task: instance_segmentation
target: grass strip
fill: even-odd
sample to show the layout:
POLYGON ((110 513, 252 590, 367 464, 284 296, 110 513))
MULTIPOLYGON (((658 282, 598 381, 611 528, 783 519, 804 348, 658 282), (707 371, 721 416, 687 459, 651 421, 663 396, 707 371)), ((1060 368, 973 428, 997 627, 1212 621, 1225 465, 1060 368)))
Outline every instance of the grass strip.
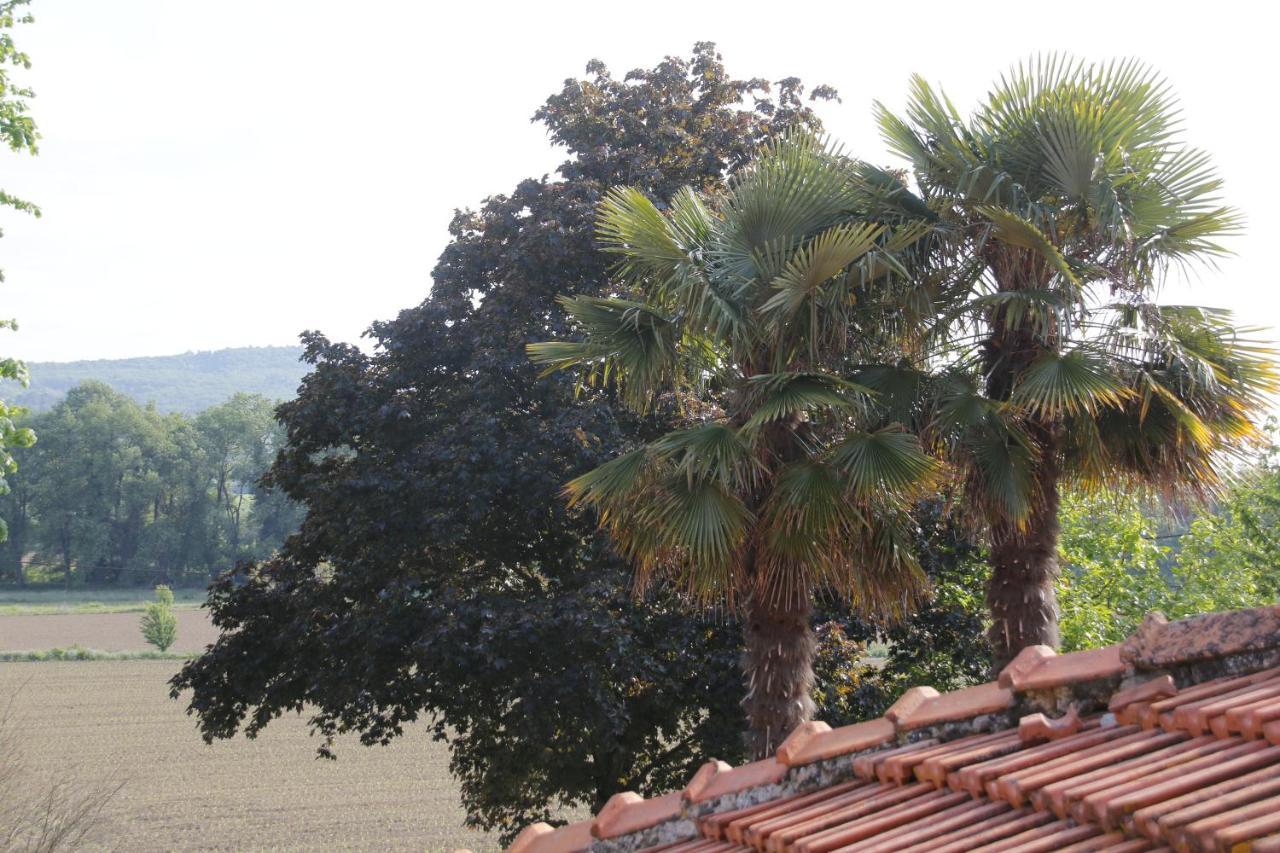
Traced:
POLYGON ((162 652, 155 650, 133 651, 108 651, 92 649, 77 644, 73 646, 43 650, 20 650, 0 651, 0 662, 90 661, 166 660, 188 660, 198 656, 198 652, 162 652))

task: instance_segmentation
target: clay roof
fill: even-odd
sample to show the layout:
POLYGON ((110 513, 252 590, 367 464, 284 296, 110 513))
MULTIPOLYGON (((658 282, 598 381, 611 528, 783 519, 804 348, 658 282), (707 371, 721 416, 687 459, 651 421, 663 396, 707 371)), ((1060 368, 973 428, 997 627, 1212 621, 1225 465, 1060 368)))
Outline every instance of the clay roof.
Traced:
POLYGON ((1280 851, 1280 607, 1273 606, 1169 621, 1153 613, 1123 645, 1062 655, 1042 646, 1025 649, 993 682, 941 695, 929 687, 911 688, 879 719, 835 729, 815 720, 797 729, 772 758, 735 768, 713 760, 699 769, 684 790, 648 800, 631 793, 617 794, 595 818, 557 829, 538 823, 523 830, 511 853, 564 853, 586 849, 683 853, 871 851, 1062 851, 1229 850, 1280 851))

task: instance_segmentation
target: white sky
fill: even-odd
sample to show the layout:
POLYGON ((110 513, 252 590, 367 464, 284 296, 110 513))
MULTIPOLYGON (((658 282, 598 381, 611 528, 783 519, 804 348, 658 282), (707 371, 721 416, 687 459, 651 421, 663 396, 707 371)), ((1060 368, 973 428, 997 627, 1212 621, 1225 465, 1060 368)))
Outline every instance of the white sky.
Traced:
POLYGON ((293 343, 307 327, 353 342, 368 324, 423 300, 452 210, 509 190, 523 177, 546 173, 564 157, 528 119, 543 100, 597 56, 617 74, 689 51, 695 40, 716 40, 734 76, 793 76, 838 87, 844 103, 822 109, 829 130, 860 156, 887 163, 869 113, 873 98, 901 107, 911 71, 941 83, 966 110, 1007 65, 1036 52, 1066 50, 1094 59, 1136 54, 1165 72, 1183 98, 1190 140, 1214 153, 1232 201, 1249 216, 1249 235, 1234 242, 1238 255, 1204 276, 1190 295, 1170 291, 1168 299, 1235 308, 1247 322, 1280 327, 1280 301, 1270 273, 1280 227, 1275 114, 1276 23, 1255 3, 1112 2, 935 4, 791 3, 523 3, 259 0, 241 5, 179 0, 33 0, 36 23, 14 33, 36 65, 24 78, 38 91, 33 110, 44 137, 36 159, 0 152, 0 187, 41 204, 46 214, 39 221, 1 210, 0 264, 8 278, 0 293, 0 316, 18 317, 22 329, 0 340, 0 352, 38 361, 159 354, 233 346, 293 343))

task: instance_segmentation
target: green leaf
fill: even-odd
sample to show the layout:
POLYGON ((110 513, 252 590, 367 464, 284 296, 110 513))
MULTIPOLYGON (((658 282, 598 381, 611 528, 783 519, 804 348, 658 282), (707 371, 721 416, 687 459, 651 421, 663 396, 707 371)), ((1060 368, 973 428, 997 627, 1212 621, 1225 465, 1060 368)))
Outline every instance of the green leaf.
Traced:
POLYGON ((1018 379, 1012 395, 1013 402, 1040 417, 1055 418, 1095 413, 1101 408, 1118 406, 1129 394, 1128 387, 1108 370, 1104 362, 1081 351, 1077 350, 1066 354, 1046 353, 1036 358, 1018 379))
POLYGON ((1060 251, 1046 235, 1030 222, 1017 214, 1002 208, 989 205, 980 205, 975 209, 990 221, 993 227, 993 235, 1002 242, 1035 251, 1066 281, 1076 287, 1079 283, 1071 266, 1060 251))
POLYGON ((829 374, 796 372, 791 373, 762 374, 750 378, 748 382, 757 396, 753 403, 754 412, 742 428, 747 431, 754 431, 767 424, 788 418, 803 412, 821 409, 832 409, 838 411, 852 411, 865 407, 867 397, 872 394, 870 389, 829 374))
POLYGON ((747 442, 730 425, 720 422, 711 422, 686 429, 672 431, 650 444, 653 457, 669 461, 692 482, 710 480, 732 487, 745 488, 755 481, 758 473, 758 465, 747 442))
POLYGON ((884 231, 883 226, 872 223, 852 223, 832 227, 824 231, 792 255, 785 268, 771 283, 774 294, 760 307, 763 313, 778 313, 784 322, 804 307, 807 302, 817 298, 820 286, 840 273, 870 250, 884 231))
POLYGON ((890 427, 872 432, 852 432, 833 448, 829 457, 830 463, 841 472, 852 495, 859 499, 866 499, 880 493, 909 494, 929 483, 937 470, 936 463, 922 448, 916 436, 890 427))

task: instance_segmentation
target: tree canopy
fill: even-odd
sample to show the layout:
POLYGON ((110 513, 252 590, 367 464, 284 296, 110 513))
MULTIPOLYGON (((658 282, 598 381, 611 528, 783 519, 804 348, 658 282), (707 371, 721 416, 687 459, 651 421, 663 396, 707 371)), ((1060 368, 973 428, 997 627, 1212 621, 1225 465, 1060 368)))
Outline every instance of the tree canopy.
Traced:
POLYGON ((141 406, 103 383, 87 382, 73 389, 52 411, 24 417, 21 423, 40 432, 40 443, 13 451, 21 467, 7 494, 0 496, 0 511, 10 522, 10 540, 3 546, 0 576, 14 582, 109 585, 202 584, 240 560, 270 555, 297 523, 298 509, 283 496, 256 486, 283 441, 283 431, 273 419, 274 402, 257 395, 240 394, 194 418, 141 406))
POLYGON ((910 162, 916 197, 901 189, 903 202, 928 212, 942 241, 916 273, 945 281, 931 344, 913 370, 902 371, 894 388, 926 398, 917 418, 928 443, 956 468, 965 484, 965 507, 990 534, 993 572, 988 598, 997 667, 1029 644, 1057 645, 1056 579, 1060 484, 1127 484, 1168 494, 1211 494, 1226 466, 1261 439, 1258 423, 1278 385, 1271 348, 1220 311, 1157 302, 1158 291, 1170 270, 1213 261, 1226 251, 1220 242, 1239 228, 1239 215, 1221 197, 1221 183, 1207 154, 1184 143, 1176 99, 1161 76, 1133 59, 1097 65, 1053 54, 1023 63, 1006 74, 969 118, 964 117, 941 92, 915 77, 905 118, 876 107, 882 134, 893 151, 910 162))
POLYGON ((530 357, 552 369, 578 368, 588 383, 611 383, 641 412, 665 393, 696 400, 695 421, 629 451, 567 484, 573 501, 592 506, 622 553, 635 565, 640 584, 665 575, 697 598, 723 601, 744 611, 746 704, 753 757, 765 758, 813 711, 811 608, 815 592, 830 591, 865 615, 881 618, 905 614, 924 585, 911 543, 911 506, 936 471, 915 437, 884 421, 869 389, 848 380, 850 366, 897 361, 897 327, 908 324, 911 282, 897 256, 929 233, 927 223, 871 218, 882 193, 881 176, 804 132, 793 132, 767 145, 715 198, 684 189, 664 213, 638 189, 616 188, 600 205, 600 242, 619 257, 617 290, 608 297, 568 296, 560 300, 583 332, 582 340, 533 343, 530 357))
POLYGON ((372 354, 310 332, 304 339, 311 370, 296 399, 280 407, 289 442, 267 480, 306 507, 306 519, 278 557, 225 578, 213 590, 209 607, 223 635, 211 652, 186 667, 174 682, 175 694, 187 690, 206 738, 255 733, 281 712, 306 708, 322 735, 356 730, 367 743, 383 742, 425 716, 448 741, 471 822, 506 829, 551 815, 557 805, 598 807, 617 790, 667 791, 710 754, 738 759, 737 627, 721 619, 689 614, 669 589, 638 600, 631 595, 628 570, 598 537, 591 520, 559 499, 562 485, 683 417, 673 400, 640 417, 621 409, 605 391, 578 394, 568 377, 541 381, 523 346, 569 332, 555 297, 605 292, 610 261, 594 244, 595 207, 614 184, 633 184, 664 204, 681 187, 715 188, 766 139, 793 126, 818 127, 799 80, 734 79, 710 44, 616 78, 599 61, 547 100, 534 116, 569 155, 554 178, 532 179, 455 216, 426 301, 370 328, 372 354))

